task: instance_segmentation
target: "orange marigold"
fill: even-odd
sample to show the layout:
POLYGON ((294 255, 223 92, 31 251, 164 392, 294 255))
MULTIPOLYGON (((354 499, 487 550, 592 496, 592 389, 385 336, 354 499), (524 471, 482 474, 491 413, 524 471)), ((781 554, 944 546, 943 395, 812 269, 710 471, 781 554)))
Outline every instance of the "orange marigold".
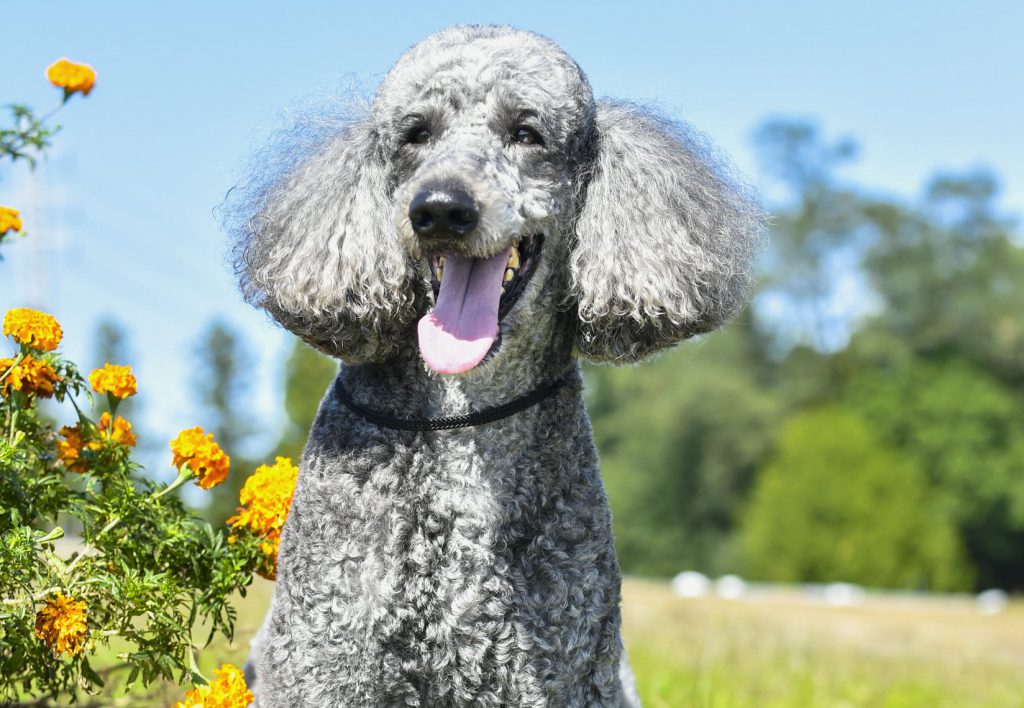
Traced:
POLYGON ((246 481, 240 493, 240 506, 228 522, 234 528, 246 527, 262 537, 261 548, 268 561, 256 572, 272 580, 276 579, 277 558, 280 541, 280 533, 290 509, 299 470, 288 457, 277 457, 273 466, 260 465, 246 481))
POLYGON ((11 366, 18 360, 11 358, 0 358, 0 387, 0 396, 9 396, 12 390, 19 391, 42 398, 52 397, 54 393, 54 386, 61 379, 47 362, 26 355, 16 366, 11 366))
POLYGON ((260 465, 245 482, 240 492, 240 506, 229 522, 235 527, 247 526, 260 535, 264 535, 273 530, 280 530, 283 526, 290 508, 299 470, 288 457, 277 457, 273 465, 260 465))
POLYGON ((49 599, 36 616, 35 635, 48 646, 55 656, 63 654, 75 655, 82 650, 87 632, 87 617, 86 602, 58 593, 49 599))
POLYGON ((272 581, 276 581, 278 566, 278 558, 281 538, 279 530, 273 530, 266 535, 262 540, 260 547, 265 556, 263 560, 257 567, 255 572, 266 579, 272 581))
POLYGON ((254 696, 246 685, 243 672, 232 664, 224 664, 218 669, 214 670, 214 678, 207 686, 194 688, 186 693, 185 699, 174 704, 171 708, 244 708, 254 701, 254 696))
POLYGON ((3 334, 11 336, 17 343, 39 350, 49 352, 54 350, 62 340, 63 334, 61 327, 53 316, 42 312, 27 308, 14 308, 6 312, 3 323, 3 334))
POLYGON ((58 433, 65 439, 56 441, 56 448, 58 457, 69 471, 82 474, 88 471, 88 466, 82 458, 82 452, 86 446, 79 424, 73 426, 63 426, 58 433))
POLYGON ((110 394, 120 399, 124 399, 137 393, 137 381, 131 370, 131 366, 125 365, 113 365, 108 362, 101 368, 93 370, 89 376, 89 381, 94 391, 103 394, 110 394))
POLYGON ((199 426, 184 430, 169 444, 173 453, 173 467, 180 468, 185 464, 197 477, 196 483, 203 489, 208 489, 224 481, 228 475, 230 468, 230 458, 213 439, 213 435, 205 433, 199 426))
MULTIPOLYGON (((101 443, 95 439, 86 443, 79 423, 73 426, 63 426, 58 433, 65 439, 56 441, 56 448, 58 457, 71 472, 84 473, 88 471, 88 464, 81 454, 86 449, 95 451, 101 449, 101 443)), ((132 448, 136 443, 136 437, 132 430, 131 424, 125 419, 119 416, 113 418, 105 411, 101 416, 97 429, 101 439, 132 448)))
POLYGON ((133 433, 131 424, 121 416, 117 416, 112 419, 109 413, 103 412, 100 419, 99 426, 100 433, 103 438, 123 446, 132 447, 136 445, 136 435, 133 433))
POLYGON ((61 58, 46 69, 46 78, 55 86, 64 89, 65 98, 76 92, 81 92, 84 96, 88 96, 95 84, 96 78, 95 70, 89 65, 72 62, 66 58, 61 58))
POLYGON ((0 205, 0 237, 11 231, 18 232, 22 230, 23 224, 20 215, 20 211, 14 208, 0 205))

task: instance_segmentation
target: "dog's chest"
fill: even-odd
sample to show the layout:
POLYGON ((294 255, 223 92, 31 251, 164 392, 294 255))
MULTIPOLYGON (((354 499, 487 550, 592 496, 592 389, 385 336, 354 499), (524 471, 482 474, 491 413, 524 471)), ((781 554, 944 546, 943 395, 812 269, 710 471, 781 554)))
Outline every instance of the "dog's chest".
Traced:
POLYGON ((390 436, 372 436, 348 449, 309 450, 282 545, 280 583, 288 586, 288 602, 278 606, 280 636, 325 653, 336 694, 383 704, 412 700, 416 704, 542 705, 552 693, 552 676, 538 675, 538 663, 550 674, 587 670, 603 634, 617 630, 618 579, 607 522, 606 503, 591 459, 576 459, 569 449, 536 454, 536 447, 506 444, 516 438, 498 429, 482 435, 390 436))

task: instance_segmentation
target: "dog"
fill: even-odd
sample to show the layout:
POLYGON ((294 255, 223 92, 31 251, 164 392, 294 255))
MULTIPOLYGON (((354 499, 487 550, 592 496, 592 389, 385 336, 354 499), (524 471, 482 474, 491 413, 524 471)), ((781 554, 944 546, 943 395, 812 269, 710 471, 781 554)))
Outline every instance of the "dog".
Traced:
POLYGON ((227 205, 235 264, 245 298, 306 342, 343 362, 310 432, 279 554, 279 569, 271 607, 249 661, 259 706, 639 706, 620 634, 620 582, 609 510, 584 402, 579 359, 625 365, 720 326, 742 308, 762 220, 757 201, 693 130, 630 103, 596 99, 582 70, 561 48, 542 36, 508 27, 459 25, 433 35, 408 50, 385 77, 366 111, 339 123, 315 119, 300 123, 253 163, 252 177, 235 189, 227 205))

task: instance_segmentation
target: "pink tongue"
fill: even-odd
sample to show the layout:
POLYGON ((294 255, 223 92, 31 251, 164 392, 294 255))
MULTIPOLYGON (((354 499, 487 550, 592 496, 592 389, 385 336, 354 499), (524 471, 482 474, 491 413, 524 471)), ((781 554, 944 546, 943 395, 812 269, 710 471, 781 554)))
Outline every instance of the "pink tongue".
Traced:
POLYGON ((481 361, 493 345, 498 333, 498 311, 504 272, 509 255, 507 251, 485 260, 458 256, 446 256, 436 306, 418 322, 418 334, 421 356, 430 368, 439 373, 454 374, 470 370, 481 361))

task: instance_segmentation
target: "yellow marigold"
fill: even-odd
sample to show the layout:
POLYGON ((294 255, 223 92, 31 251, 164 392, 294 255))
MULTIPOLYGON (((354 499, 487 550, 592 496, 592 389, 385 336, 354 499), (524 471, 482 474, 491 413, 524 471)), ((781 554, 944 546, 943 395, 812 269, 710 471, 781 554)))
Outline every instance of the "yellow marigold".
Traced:
POLYGON ((74 655, 82 651, 87 631, 87 616, 86 603, 64 595, 59 592, 49 599, 36 616, 35 635, 48 646, 55 656, 62 654, 74 655))
POLYGON ((280 530, 283 526, 290 508, 299 470, 288 457, 277 457, 273 465, 260 465, 245 482, 240 492, 240 506, 229 522, 235 527, 247 526, 261 536, 273 530, 280 530))
POLYGON ((224 481, 228 475, 230 468, 230 458, 213 439, 213 435, 205 433, 199 426, 181 431, 170 444, 173 455, 173 466, 179 468, 183 465, 187 465, 197 477, 196 483, 203 489, 208 489, 224 481))
POLYGON ((46 69, 46 77, 54 86, 65 89, 65 98, 76 92, 80 92, 86 96, 91 92, 96 80, 96 74, 93 68, 89 65, 72 62, 66 58, 61 58, 46 69))
POLYGON ((273 466, 262 465, 247 479, 240 493, 240 506, 228 521, 234 528, 246 527, 262 537, 261 549, 268 559, 256 572, 271 580, 276 579, 277 558, 280 541, 280 533, 289 512, 297 479, 298 469, 289 458, 277 457, 273 466))
POLYGON ((103 412, 100 419, 99 426, 100 433, 103 438, 124 446, 131 447, 135 446, 136 442, 136 435, 133 433, 131 424, 121 416, 117 416, 112 419, 109 413, 103 412))
POLYGON ((214 670, 214 678, 207 686, 195 688, 187 692, 185 699, 174 704, 173 708, 244 708, 254 701, 254 696, 246 685, 243 672, 232 664, 224 664, 218 669, 214 670))
MULTIPOLYGON (((94 440, 86 442, 79 423, 73 426, 63 426, 58 433, 65 439, 56 441, 57 455, 69 471, 77 473, 84 473, 88 471, 88 465, 82 454, 86 449, 95 451, 101 449, 101 442, 94 440)), ((136 444, 136 437, 132 430, 131 424, 125 419, 119 416, 112 419, 109 413, 104 412, 101 416, 97 429, 101 438, 123 446, 132 447, 136 444)))
POLYGON ((11 231, 20 232, 23 226, 20 216, 20 211, 14 208, 0 205, 0 237, 11 231))
POLYGON ((52 397, 54 393, 54 385, 61 379, 47 362, 26 355, 15 367, 11 368, 16 359, 10 358, 0 358, 0 376, 5 376, 0 381, 0 396, 9 396, 12 390, 19 391, 42 398, 52 397))
POLYGON ((49 352, 54 350, 62 340, 63 332, 57 320, 49 314, 27 308, 14 308, 6 312, 3 323, 3 334, 11 336, 17 343, 39 350, 49 352))
POLYGON ((123 365, 113 365, 108 362, 101 368, 93 370, 89 376, 89 381, 94 391, 103 394, 110 394, 120 399, 124 399, 137 393, 137 381, 131 370, 131 366, 123 365))
POLYGON ((271 581, 276 581, 278 566, 278 558, 280 543, 280 531, 274 530, 267 534, 264 538, 261 544, 261 549, 266 557, 256 570, 257 574, 271 581))

